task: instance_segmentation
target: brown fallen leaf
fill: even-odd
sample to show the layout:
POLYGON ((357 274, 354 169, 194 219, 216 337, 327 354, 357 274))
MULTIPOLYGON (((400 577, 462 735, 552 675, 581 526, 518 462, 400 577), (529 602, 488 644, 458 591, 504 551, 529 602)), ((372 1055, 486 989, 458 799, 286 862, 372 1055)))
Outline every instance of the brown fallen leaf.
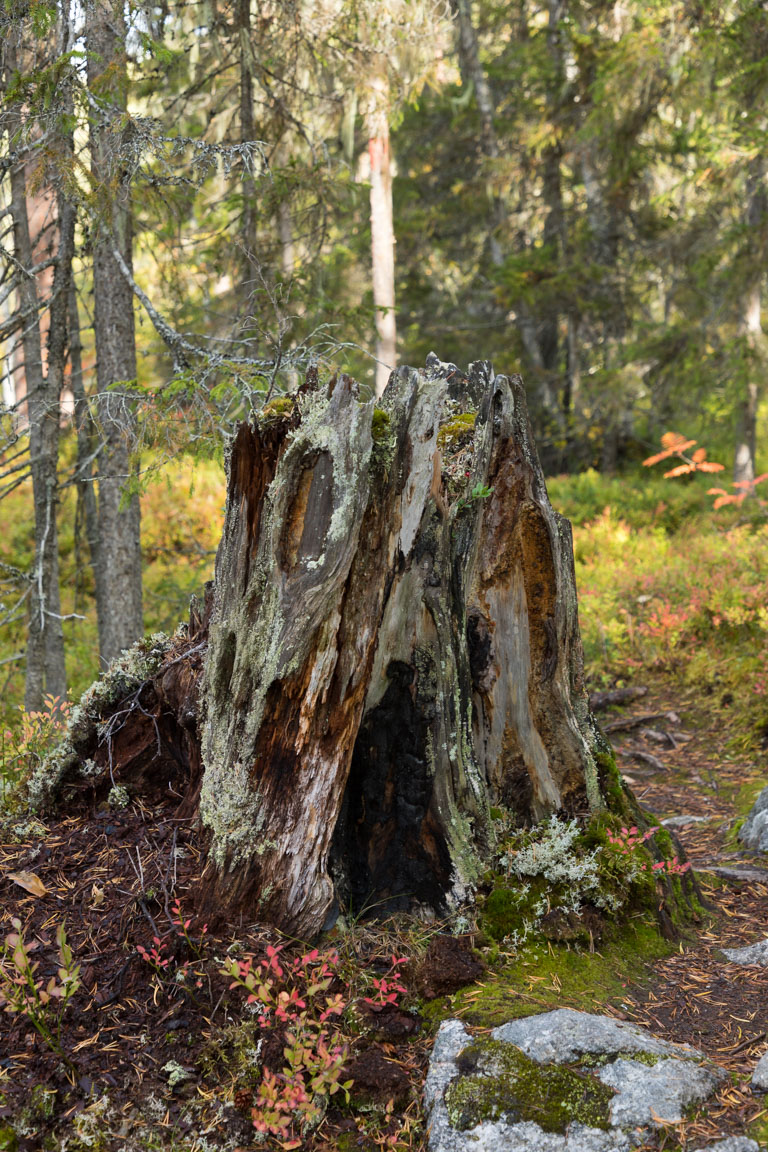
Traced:
POLYGON ((34 873, 27 871, 21 871, 16 873, 7 873, 6 878, 12 881, 34 896, 41 897, 47 894, 48 889, 39 877, 34 873))

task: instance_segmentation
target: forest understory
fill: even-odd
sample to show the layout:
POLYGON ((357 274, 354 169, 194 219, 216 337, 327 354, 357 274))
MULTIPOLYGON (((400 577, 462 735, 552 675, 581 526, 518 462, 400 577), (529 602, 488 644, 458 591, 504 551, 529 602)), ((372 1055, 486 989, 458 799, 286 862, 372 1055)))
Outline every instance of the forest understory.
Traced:
POLYGON ((80 984, 64 1008, 44 1004, 37 1013, 49 1031, 47 1040, 33 1025, 32 1013, 4 1014, 0 1075, 0 1147, 6 1152, 52 1149, 248 1149, 264 1145, 253 1124, 269 1114, 261 1070, 281 1070, 290 1022, 265 1028, 226 965, 252 957, 254 970, 301 995, 312 1014, 311 976, 330 960, 318 983, 341 1006, 331 1036, 343 1055, 335 1081, 349 1086, 330 1095, 311 1133, 290 1125, 268 1137, 266 1146, 323 1149, 426 1148, 421 1091, 434 1032, 441 1019, 457 1015, 480 1032, 511 1018, 566 1005, 638 1022, 662 1038, 698 1046, 732 1075, 712 1105, 679 1125, 660 1130, 655 1148, 692 1149, 730 1133, 768 1139, 768 1110, 748 1082, 768 1035, 768 969, 730 964, 720 949, 754 942, 768 920, 768 868, 738 848, 735 824, 762 781, 754 757, 733 753, 724 716, 734 702, 727 692, 717 697, 658 675, 631 706, 600 712, 626 777, 646 810, 656 818, 695 817, 676 830, 698 877, 707 907, 674 943, 611 934, 589 947, 534 939, 513 950, 488 938, 480 921, 456 936, 457 924, 422 924, 407 919, 342 921, 310 950, 247 923, 229 937, 210 935, 190 911, 204 860, 195 828, 174 818, 172 806, 133 799, 126 807, 93 809, 88 802, 58 821, 21 820, 0 848, 4 935, 18 916, 29 955, 46 979, 55 971, 56 931, 64 923, 80 984))

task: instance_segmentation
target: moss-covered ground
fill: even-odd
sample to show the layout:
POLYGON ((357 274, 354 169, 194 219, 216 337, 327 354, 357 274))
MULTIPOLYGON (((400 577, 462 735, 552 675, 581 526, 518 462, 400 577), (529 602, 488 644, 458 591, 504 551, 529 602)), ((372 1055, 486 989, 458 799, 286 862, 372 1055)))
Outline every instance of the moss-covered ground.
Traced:
POLYGON ((471 1025, 486 1028, 495 1027, 511 1019, 561 1007, 570 1007, 589 1012, 600 1012, 606 1008, 621 1011, 631 985, 645 983, 651 974, 653 962, 679 949, 679 942, 672 944, 661 937, 655 922, 645 915, 632 920, 619 931, 612 932, 594 953, 583 947, 536 940, 516 955, 498 954, 490 973, 483 981, 443 1001, 433 1002, 427 1009, 427 1016, 433 1021, 445 1015, 456 1016, 471 1025))

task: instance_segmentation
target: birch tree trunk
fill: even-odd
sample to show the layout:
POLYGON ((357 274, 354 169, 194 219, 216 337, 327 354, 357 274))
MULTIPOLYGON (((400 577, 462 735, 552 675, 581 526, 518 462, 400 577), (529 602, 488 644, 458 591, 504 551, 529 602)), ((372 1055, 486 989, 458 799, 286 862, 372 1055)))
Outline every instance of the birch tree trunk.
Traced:
POLYGON ((132 393, 137 376, 132 288, 121 271, 116 255, 132 269, 132 220, 130 189, 120 159, 122 136, 117 123, 126 105, 125 21, 122 7, 107 0, 96 0, 86 7, 86 34, 89 88, 94 104, 90 125, 91 165, 95 184, 100 194, 100 215, 94 226, 93 255, 94 310, 98 397, 96 419, 101 445, 98 455, 98 552, 94 569, 101 663, 106 666, 143 634, 139 493, 130 489, 135 480, 136 418, 132 393))
POLYGON ((382 395, 390 374, 397 362, 397 348, 395 302, 395 242, 393 218, 392 179, 389 128, 389 84, 383 68, 371 78, 367 120, 370 166, 370 200, 372 280, 377 336, 376 348, 375 391, 377 396, 382 395))

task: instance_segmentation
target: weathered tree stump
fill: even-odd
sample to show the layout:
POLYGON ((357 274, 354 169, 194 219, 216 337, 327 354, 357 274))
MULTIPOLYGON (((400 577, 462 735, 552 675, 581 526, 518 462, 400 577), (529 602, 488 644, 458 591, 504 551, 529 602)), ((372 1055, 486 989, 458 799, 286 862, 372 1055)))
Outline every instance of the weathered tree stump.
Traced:
POLYGON ((210 622, 196 618, 192 647, 197 655, 208 632, 198 720, 187 679, 179 693, 179 646, 165 658, 175 671, 154 677, 155 712, 145 700, 145 755, 151 761, 160 716, 167 763, 188 763, 186 811, 196 806, 210 840, 201 903, 220 918, 263 920, 304 938, 322 929, 337 906, 444 909, 466 900, 492 849, 491 807, 509 808, 522 824, 553 814, 585 815, 601 807, 600 738, 587 706, 569 523, 552 510, 534 446, 520 377, 496 376, 487 362, 471 365, 468 375, 430 355, 426 370, 398 369, 379 402, 361 399, 357 384, 344 374, 324 384, 312 373, 295 398, 268 404, 255 423, 240 427, 231 449, 225 529, 217 557, 210 622))
POLYGON ((425 372, 402 368, 393 375, 378 409, 346 375, 323 385, 312 379, 284 415, 265 413, 256 427, 240 427, 231 455, 226 523, 218 555, 203 696, 201 817, 213 835, 204 896, 210 907, 257 915, 301 936, 322 927, 336 898, 352 905, 443 907, 468 895, 489 848, 489 809, 503 804, 528 823, 554 812, 583 812, 601 805, 594 751, 596 738, 584 690, 570 526, 551 509, 531 436, 521 380, 494 375, 488 363, 472 365, 468 377, 431 356, 425 372))

